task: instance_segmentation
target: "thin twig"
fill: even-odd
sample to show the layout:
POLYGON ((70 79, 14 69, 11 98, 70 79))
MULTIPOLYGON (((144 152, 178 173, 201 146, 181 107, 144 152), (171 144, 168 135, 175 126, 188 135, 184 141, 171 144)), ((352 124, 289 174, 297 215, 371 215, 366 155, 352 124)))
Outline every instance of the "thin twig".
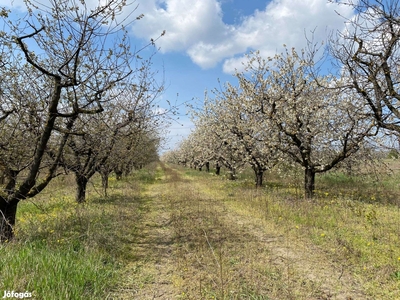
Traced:
POLYGON ((216 256, 212 246, 211 245, 209 241, 206 233, 204 229, 203 228, 204 235, 209 246, 211 250, 213 256, 219 268, 221 267, 219 262, 216 256))

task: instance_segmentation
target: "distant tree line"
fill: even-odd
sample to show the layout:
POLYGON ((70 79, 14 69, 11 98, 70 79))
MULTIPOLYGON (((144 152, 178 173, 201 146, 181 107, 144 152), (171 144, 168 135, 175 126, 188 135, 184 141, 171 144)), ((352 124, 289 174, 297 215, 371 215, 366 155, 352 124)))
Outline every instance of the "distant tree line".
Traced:
POLYGON ((245 166, 250 166, 254 172, 256 187, 263 186, 263 173, 273 168, 285 168, 290 164, 303 169, 305 198, 310 198, 314 195, 316 174, 322 173, 369 156, 373 147, 369 141, 380 136, 382 132, 400 134, 400 15, 399 1, 334 1, 342 5, 351 5, 357 17, 345 21, 345 30, 332 34, 324 59, 334 62, 334 72, 322 72, 317 44, 310 43, 306 50, 287 49, 282 53, 265 59, 258 51, 250 53, 244 70, 234 74, 236 84, 226 83, 222 89, 216 89, 206 95, 201 108, 191 109, 196 128, 181 144, 179 148, 166 154, 164 160, 200 169, 215 165, 217 175, 222 165, 226 168, 231 179, 235 178, 238 171, 245 166))

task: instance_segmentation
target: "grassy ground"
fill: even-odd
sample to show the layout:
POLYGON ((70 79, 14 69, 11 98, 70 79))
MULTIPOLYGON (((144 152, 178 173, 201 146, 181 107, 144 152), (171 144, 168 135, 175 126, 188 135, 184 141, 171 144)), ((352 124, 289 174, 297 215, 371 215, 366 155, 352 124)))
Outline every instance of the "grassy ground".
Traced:
POLYGON ((136 226, 142 215, 147 200, 141 196, 141 189, 137 182, 147 183, 154 180, 154 172, 143 171, 137 174, 137 179, 117 181, 111 177, 109 197, 103 198, 99 184, 89 186, 87 204, 78 206, 74 200, 74 182, 72 178, 56 179, 35 201, 24 201, 20 203, 17 215, 16 239, 8 244, 0 245, 0 291, 4 291, 33 292, 33 299, 105 299, 120 280, 119 273, 123 265, 134 257, 131 247, 139 234, 136 226))
POLYGON ((31 291, 37 299, 400 299, 400 211, 397 203, 399 175, 382 175, 379 181, 370 176, 352 177, 341 174, 333 174, 317 179, 317 196, 312 202, 302 199, 301 180, 271 174, 267 175, 267 187, 255 190, 249 176, 235 182, 205 173, 161 164, 136 172, 130 180, 111 181, 110 196, 106 199, 100 194, 100 187, 92 185, 86 206, 77 206, 74 202, 70 181, 57 182, 39 199, 21 204, 18 214, 17 240, 0 248, 0 290, 31 291))
POLYGON ((237 223, 243 223, 246 217, 251 220, 252 226, 259 227, 257 235, 263 232, 284 237, 278 245, 273 245, 271 252, 280 253, 279 244, 287 247, 286 263, 292 268, 304 275, 291 275, 287 277, 297 282, 310 279, 320 287, 313 291, 309 290, 310 294, 300 292, 306 285, 291 287, 293 282, 286 287, 286 291, 294 290, 297 294, 268 294, 274 299, 387 299, 400 299, 400 283, 399 279, 400 261, 400 218, 398 184, 400 180, 398 174, 384 175, 377 181, 376 176, 350 177, 340 174, 331 174, 318 179, 317 185, 319 188, 316 199, 309 201, 302 199, 301 185, 292 179, 289 183, 282 179, 274 182, 274 177, 270 178, 267 188, 257 191, 251 188, 252 183, 246 179, 238 182, 216 181, 215 177, 190 171, 185 171, 188 176, 204 177, 199 182, 203 181, 208 188, 201 187, 201 191, 207 191, 214 198, 220 198, 229 214, 235 211, 237 223))
POLYGON ((232 182, 198 171, 164 167, 164 174, 156 184, 148 187, 148 192, 152 197, 146 225, 146 235, 151 237, 143 239, 145 257, 125 269, 126 274, 131 274, 132 270, 143 270, 136 273, 136 284, 128 283, 137 292, 119 296, 127 299, 134 295, 136 299, 395 299, 400 298, 399 272, 400 268, 399 210, 397 205, 378 203, 376 189, 364 189, 363 197, 350 189, 363 190, 354 183, 349 185, 349 191, 339 192, 334 184, 329 184, 337 178, 322 178, 319 183, 324 188, 313 201, 304 201, 294 186, 278 186, 272 182, 266 189, 254 190, 249 180, 232 182))

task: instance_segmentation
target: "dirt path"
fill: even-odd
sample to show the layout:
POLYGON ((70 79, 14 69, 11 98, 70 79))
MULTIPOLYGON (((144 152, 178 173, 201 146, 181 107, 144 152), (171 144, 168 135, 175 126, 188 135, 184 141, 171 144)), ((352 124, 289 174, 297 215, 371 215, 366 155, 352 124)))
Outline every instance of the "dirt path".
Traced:
MULTIPOLYGON (((141 218, 142 221, 135 230, 139 233, 133 249, 135 259, 124 268, 123 277, 121 281, 122 285, 118 291, 110 298, 115 299, 176 299, 176 291, 173 286, 172 281, 173 274, 175 269, 174 265, 174 240, 173 233, 171 229, 171 214, 168 209, 168 205, 163 194, 163 186, 160 184, 149 185, 147 190, 143 192, 143 196, 147 201, 142 213, 144 214, 141 218)), ((165 178, 158 178, 162 183, 165 178)))
POLYGON ((140 235, 134 248, 136 260, 125 267, 123 285, 116 299, 308 299, 320 300, 327 299, 349 300, 354 299, 369 299, 363 293, 361 284, 353 277, 347 267, 336 263, 314 245, 306 243, 276 229, 266 221, 258 219, 240 210, 229 201, 218 199, 212 187, 201 181, 192 181, 175 170, 163 167, 165 176, 149 187, 143 196, 149 199, 143 220, 137 229, 140 235))

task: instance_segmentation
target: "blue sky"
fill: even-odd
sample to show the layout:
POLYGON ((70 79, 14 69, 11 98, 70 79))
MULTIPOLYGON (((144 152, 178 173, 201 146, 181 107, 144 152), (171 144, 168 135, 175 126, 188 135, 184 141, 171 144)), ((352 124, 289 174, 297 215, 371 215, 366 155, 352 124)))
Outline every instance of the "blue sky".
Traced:
MULTIPOLYGON (((159 35, 165 30, 166 34, 156 42, 160 50, 154 59, 154 67, 165 75, 166 92, 162 96, 161 107, 166 99, 173 103, 191 102, 195 99, 203 100, 205 91, 218 87, 218 82, 234 81, 232 75, 236 69, 240 69, 245 59, 243 55, 252 50, 258 50, 266 57, 283 51, 283 45, 300 49, 306 46, 305 34, 311 36, 310 32, 314 30, 314 40, 319 41, 326 39, 329 32, 344 29, 344 18, 352 18, 352 12, 349 7, 336 5, 324 0, 276 0, 272 1, 248 0, 138 0, 126 10, 128 11, 137 6, 132 18, 144 13, 144 18, 134 22, 129 32, 133 43, 139 47, 159 35), (340 12, 341 18, 335 11, 340 12)), ((169 142, 164 147, 164 151, 175 147, 179 141, 190 133, 193 125, 185 114, 186 110, 183 104, 180 109, 180 120, 172 124, 168 138, 169 142)), ((13 0, 13 7, 22 7, 22 0, 13 0)), ((86 0, 87 3, 97 3, 97 0, 86 0)))

